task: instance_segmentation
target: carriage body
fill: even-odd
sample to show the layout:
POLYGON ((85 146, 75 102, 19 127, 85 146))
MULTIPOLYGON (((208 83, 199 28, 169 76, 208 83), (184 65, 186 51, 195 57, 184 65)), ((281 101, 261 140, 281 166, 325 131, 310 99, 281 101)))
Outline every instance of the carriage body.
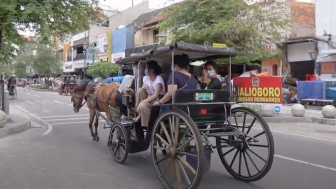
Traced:
MULTIPOLYGON (((139 122, 114 123, 111 127, 108 145, 115 160, 120 163, 124 163, 127 158, 128 153, 135 153, 151 149, 154 166, 159 179, 165 188, 180 188, 195 189, 200 184, 203 174, 209 170, 211 163, 211 153, 216 149, 225 168, 232 176, 241 181, 248 182, 259 180, 267 174, 272 165, 274 154, 274 141, 268 125, 262 117, 253 110, 241 107, 231 109, 231 105, 237 103, 232 100, 231 90, 222 90, 180 89, 173 94, 172 104, 165 104, 160 106, 170 106, 169 110, 162 113, 159 106, 152 106, 148 128, 142 128, 139 122), (252 147, 267 148, 266 158, 261 157, 251 149, 252 147), (253 160, 252 155, 262 160, 263 164, 259 169, 253 160), (257 144, 261 135, 265 136, 267 145, 257 144), (257 130, 255 134, 251 134, 256 122, 260 123, 257 128, 263 131, 257 130), (234 163, 239 159, 238 170, 233 168, 234 163), (256 170, 252 173, 251 166, 256 170), (170 180, 166 178, 170 173, 170 180), (244 173, 241 166, 245 167, 244 173), (251 168, 247 165, 249 161, 251 168)), ((147 60, 154 60, 162 64, 174 64, 172 60, 174 55, 188 54, 191 60, 212 60, 224 58, 230 59, 237 54, 232 48, 215 48, 205 45, 199 45, 183 43, 175 43, 175 44, 149 51, 119 60, 116 64, 130 64, 135 61, 139 61, 139 68, 147 60)), ((130 113, 134 107, 134 96, 127 94, 123 96, 123 104, 127 106, 130 113)), ((141 73, 144 69, 139 69, 136 88, 141 87, 141 73)))
POLYGON ((73 92, 72 92, 74 88, 78 86, 77 81, 78 76, 77 78, 77 76, 69 75, 62 75, 61 78, 61 83, 59 87, 58 92, 61 95, 72 95, 73 92))

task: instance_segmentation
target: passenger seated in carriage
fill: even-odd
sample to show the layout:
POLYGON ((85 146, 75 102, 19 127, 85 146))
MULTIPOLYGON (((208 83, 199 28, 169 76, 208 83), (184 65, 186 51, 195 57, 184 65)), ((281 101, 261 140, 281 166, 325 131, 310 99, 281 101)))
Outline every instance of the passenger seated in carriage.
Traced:
POLYGON ((201 81, 201 86, 200 84, 201 89, 222 89, 222 85, 221 82, 217 76, 216 71, 216 63, 213 61, 208 61, 204 66, 203 73, 201 81), (206 83, 207 78, 210 78, 210 80, 209 84, 206 83))
POLYGON ((144 126, 148 125, 149 120, 150 112, 153 102, 159 99, 159 96, 163 96, 165 93, 165 84, 163 78, 161 77, 162 71, 161 67, 159 65, 156 61, 151 60, 146 63, 145 75, 143 78, 143 83, 142 87, 137 90, 136 94, 137 104, 136 104, 138 115, 134 120, 136 122, 140 120, 141 117, 141 121, 143 127, 144 126))
MULTIPOLYGON (((159 100, 154 103, 154 105, 161 105, 161 113, 169 109, 169 106, 165 106, 164 104, 168 104, 172 103, 172 96, 175 91, 181 89, 197 89, 198 83, 198 82, 193 76, 193 75, 188 72, 188 69, 190 65, 189 63, 189 59, 188 55, 184 54, 180 55, 175 55, 174 58, 174 68, 171 69, 174 73, 174 84, 173 81, 172 74, 170 74, 168 81, 168 89, 166 94, 159 100)), ((141 125, 144 126, 148 126, 146 125, 141 125)))

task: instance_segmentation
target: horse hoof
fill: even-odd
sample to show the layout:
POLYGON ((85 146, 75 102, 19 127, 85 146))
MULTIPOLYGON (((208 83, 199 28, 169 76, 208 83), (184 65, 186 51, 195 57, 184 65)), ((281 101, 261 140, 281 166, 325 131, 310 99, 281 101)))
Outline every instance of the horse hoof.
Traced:
POLYGON ((97 135, 96 140, 98 142, 100 140, 98 136, 97 135))
POLYGON ((91 139, 94 141, 96 141, 96 139, 94 138, 91 139))

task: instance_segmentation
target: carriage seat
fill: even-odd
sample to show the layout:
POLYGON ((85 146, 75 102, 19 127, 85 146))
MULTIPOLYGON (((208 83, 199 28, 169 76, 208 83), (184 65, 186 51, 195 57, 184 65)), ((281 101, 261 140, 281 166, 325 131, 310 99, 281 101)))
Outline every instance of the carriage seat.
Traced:
MULTIPOLYGON (((198 105, 180 106, 176 106, 176 108, 182 110, 187 114, 194 120, 196 124, 201 125, 207 123, 216 122, 222 122, 226 119, 225 112, 229 113, 231 107, 228 105, 219 104, 217 105, 212 104, 210 105, 198 105)), ((210 89, 206 90, 198 89, 182 89, 175 92, 175 103, 194 103, 225 102, 229 102, 230 94, 229 90, 219 89, 210 89)))

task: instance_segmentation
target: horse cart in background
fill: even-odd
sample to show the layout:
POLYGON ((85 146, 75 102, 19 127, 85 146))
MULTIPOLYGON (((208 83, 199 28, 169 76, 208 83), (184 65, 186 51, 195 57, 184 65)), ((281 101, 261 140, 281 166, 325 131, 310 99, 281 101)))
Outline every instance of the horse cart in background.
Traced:
POLYGON ((72 95, 72 92, 75 87, 77 87, 77 81, 78 77, 74 75, 62 75, 61 78, 61 84, 58 90, 59 90, 59 94, 62 95, 62 94, 69 95, 67 94, 72 95))
MULTIPOLYGON (((150 149, 154 167, 160 181, 166 189, 196 189, 202 180, 203 174, 209 171, 211 163, 211 155, 216 149, 220 159, 225 168, 234 178, 246 182, 252 182, 262 179, 270 170, 273 162, 274 154, 274 141, 268 125, 258 113, 250 109, 242 107, 230 108, 235 102, 229 90, 221 90, 179 89, 173 95, 171 104, 160 105, 170 107, 170 109, 160 114, 160 106, 152 106, 148 127, 142 128, 140 122, 124 121, 110 121, 96 110, 96 114, 105 119, 108 124, 103 128, 111 128, 108 140, 108 146, 115 161, 124 164, 129 154, 141 152, 150 149)), ((182 43, 177 43, 172 45, 134 55, 117 61, 118 65, 129 65, 136 61, 139 62, 138 76, 144 75, 144 65, 147 60, 156 60, 160 65, 169 64, 174 65, 173 59, 174 55, 188 54, 190 61, 205 60, 213 60, 225 58, 229 60, 236 55, 235 50, 230 48, 215 48, 210 46, 182 43)), ((135 102, 134 97, 130 92, 122 96, 122 103, 128 107, 128 120, 132 119, 135 102)), ((136 89, 141 86, 142 78, 138 77, 136 81, 136 89)), ((174 84, 174 73, 171 78, 174 84)), ((89 102, 93 100, 87 96, 89 102)))

